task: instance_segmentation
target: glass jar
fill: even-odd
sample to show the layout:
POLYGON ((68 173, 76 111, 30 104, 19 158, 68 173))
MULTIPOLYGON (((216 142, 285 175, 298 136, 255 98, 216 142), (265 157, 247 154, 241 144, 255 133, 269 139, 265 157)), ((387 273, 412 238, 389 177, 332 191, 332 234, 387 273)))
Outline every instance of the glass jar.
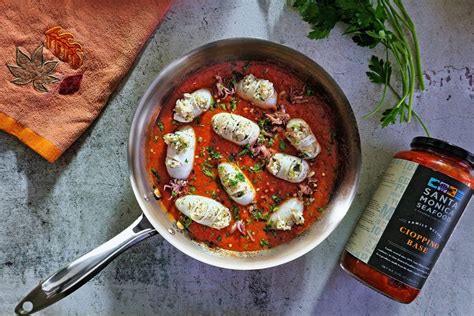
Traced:
POLYGON ((472 175, 474 160, 473 154, 459 147, 437 139, 426 137, 415 137, 411 144, 411 150, 397 153, 383 176, 381 183, 361 217, 343 253, 340 264, 343 269, 368 286, 393 299, 403 303, 410 303, 416 298, 468 202, 474 188, 474 179, 472 175))

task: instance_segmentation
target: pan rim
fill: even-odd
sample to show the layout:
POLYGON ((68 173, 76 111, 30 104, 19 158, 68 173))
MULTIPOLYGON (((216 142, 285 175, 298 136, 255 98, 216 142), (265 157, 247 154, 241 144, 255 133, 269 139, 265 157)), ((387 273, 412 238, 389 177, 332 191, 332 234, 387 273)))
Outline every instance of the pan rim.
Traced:
MULTIPOLYGON (((323 242, 338 226, 347 213, 354 198, 359 183, 361 166, 361 159, 360 138, 356 120, 351 106, 345 95, 333 78, 315 61, 295 50, 286 46, 261 39, 251 38, 233 38, 215 41, 199 47, 189 52, 165 66, 148 87, 136 108, 131 126, 128 145, 128 163, 132 188, 136 199, 141 209, 150 222, 165 240, 185 254, 195 259, 210 265, 222 268, 237 270, 251 270, 268 268, 280 265, 296 259, 307 253, 323 242), (141 114, 149 104, 157 86, 174 70, 200 52, 224 45, 242 44, 248 45, 255 44, 267 46, 271 48, 281 50, 295 55, 316 67, 327 82, 338 95, 340 102, 344 103, 344 108, 349 119, 355 125, 348 128, 354 138, 352 146, 353 152, 351 164, 353 180, 345 199, 338 205, 342 210, 336 222, 332 223, 332 228, 325 231, 316 238, 311 239, 304 245, 292 251, 289 255, 263 260, 257 260, 265 256, 255 256, 253 260, 246 261, 238 260, 236 256, 232 256, 230 260, 215 260, 223 257, 214 252, 207 257, 192 247, 186 246, 170 232, 168 228, 158 222, 150 208, 150 198, 140 185, 140 181, 137 177, 141 166, 139 151, 136 147, 136 138, 144 132, 138 128, 143 125, 140 124, 141 114)), ((262 254, 267 250, 261 250, 258 254, 262 254)), ((288 244, 284 244, 274 248, 283 247, 288 244)))

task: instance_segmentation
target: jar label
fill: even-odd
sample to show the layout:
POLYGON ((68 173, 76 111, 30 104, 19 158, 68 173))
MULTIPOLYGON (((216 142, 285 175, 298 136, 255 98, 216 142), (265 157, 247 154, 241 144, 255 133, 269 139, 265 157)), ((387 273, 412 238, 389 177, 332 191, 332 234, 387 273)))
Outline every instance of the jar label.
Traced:
POLYGON ((464 184, 444 174, 425 167, 414 162, 402 159, 393 159, 383 176, 381 183, 359 221, 346 247, 347 251, 357 258, 379 271, 403 283, 416 288, 421 289, 459 219, 472 194, 472 190, 464 184))

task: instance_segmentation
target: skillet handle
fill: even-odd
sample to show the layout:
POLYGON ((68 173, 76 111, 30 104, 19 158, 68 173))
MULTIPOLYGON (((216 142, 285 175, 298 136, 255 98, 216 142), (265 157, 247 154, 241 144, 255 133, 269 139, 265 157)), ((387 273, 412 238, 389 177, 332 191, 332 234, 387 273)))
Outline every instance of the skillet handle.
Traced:
POLYGON ((142 214, 136 221, 118 235, 86 254, 71 263, 50 276, 36 287, 18 303, 15 309, 15 314, 26 315, 31 314, 55 303, 76 290, 87 282, 97 274, 110 263, 113 259, 132 246, 147 238, 156 234, 157 232, 149 222, 146 217, 142 214))

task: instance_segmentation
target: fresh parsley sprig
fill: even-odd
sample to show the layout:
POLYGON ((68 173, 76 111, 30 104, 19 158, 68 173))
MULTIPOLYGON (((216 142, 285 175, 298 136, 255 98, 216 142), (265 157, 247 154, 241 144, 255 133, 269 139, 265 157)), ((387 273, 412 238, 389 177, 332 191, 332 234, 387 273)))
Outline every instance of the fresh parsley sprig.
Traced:
POLYGON ((381 126, 385 127, 391 124, 410 122, 413 117, 419 122, 427 135, 429 135, 428 129, 413 109, 414 96, 416 84, 420 90, 424 90, 423 76, 419 46, 415 26, 404 6, 402 0, 292 0, 292 5, 298 10, 304 21, 308 22, 312 29, 308 35, 312 39, 321 39, 327 37, 338 21, 342 21, 348 25, 344 33, 351 36, 358 45, 373 48, 379 44, 383 46, 385 51, 384 59, 372 56, 369 62, 369 70, 367 74, 370 81, 384 86, 381 98, 373 110, 365 116, 369 118, 382 111, 389 90, 397 99, 393 106, 382 112, 381 126), (393 66, 400 74, 400 86, 394 85, 391 81, 393 66), (393 59, 394 65, 388 60, 393 59))

